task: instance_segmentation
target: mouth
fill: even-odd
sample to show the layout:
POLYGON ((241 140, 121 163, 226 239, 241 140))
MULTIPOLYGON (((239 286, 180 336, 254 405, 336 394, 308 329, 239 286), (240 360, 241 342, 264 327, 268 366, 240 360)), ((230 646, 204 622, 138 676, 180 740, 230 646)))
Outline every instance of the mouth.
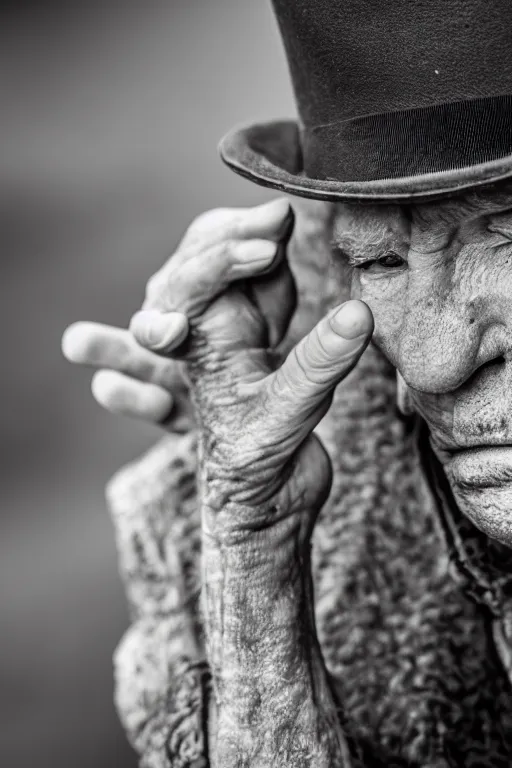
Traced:
POLYGON ((486 488, 496 488, 512 482, 512 444, 475 445, 453 451, 443 451, 443 462, 446 471, 459 488, 470 490, 478 490, 486 488))

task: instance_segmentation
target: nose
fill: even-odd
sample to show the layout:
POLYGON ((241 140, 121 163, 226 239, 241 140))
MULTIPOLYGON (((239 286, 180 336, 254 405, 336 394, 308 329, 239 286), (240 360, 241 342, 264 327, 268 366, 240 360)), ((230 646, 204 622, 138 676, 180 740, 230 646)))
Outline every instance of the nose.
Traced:
POLYGON ((425 286, 410 286, 408 308, 399 334, 398 357, 397 365, 406 383, 415 390, 425 393, 438 394, 452 392, 464 384, 482 368, 493 362, 500 362, 509 357, 510 345, 507 318, 512 319, 512 305, 484 283, 476 295, 473 289, 467 296, 461 284, 454 286, 452 279, 448 288, 437 281, 429 287, 429 291, 425 295, 425 286))

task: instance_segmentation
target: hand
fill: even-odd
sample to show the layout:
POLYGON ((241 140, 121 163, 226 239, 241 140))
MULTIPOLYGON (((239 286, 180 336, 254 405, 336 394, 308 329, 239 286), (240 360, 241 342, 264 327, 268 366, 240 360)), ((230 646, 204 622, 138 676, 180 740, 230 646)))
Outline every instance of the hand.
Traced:
POLYGON ((100 405, 113 414, 126 415, 160 425, 169 431, 178 433, 190 431, 194 426, 193 411, 186 383, 181 371, 182 365, 177 361, 164 358, 141 347, 128 330, 92 322, 76 322, 68 327, 63 335, 62 344, 63 355, 71 362, 98 368, 93 377, 91 385, 93 396, 100 405))
POLYGON ((372 314, 362 302, 352 301, 330 312, 292 352, 278 370, 274 370, 275 359, 269 350, 269 328, 273 328, 273 344, 282 338, 295 307, 294 282, 283 254, 285 240, 289 237, 291 218, 287 202, 282 200, 247 211, 235 210, 212 211, 196 220, 165 269, 149 282, 145 308, 132 319, 131 329, 140 346, 166 356, 174 355, 184 362, 190 380, 203 440, 203 468, 208 478, 206 491, 208 502, 222 506, 229 500, 251 506, 272 500, 289 509, 300 505, 318 509, 328 492, 330 473, 326 454, 311 433, 328 408, 336 384, 350 371, 369 341, 373 326, 372 314))
POLYGON ((140 346, 126 332, 88 324, 75 325, 65 335, 64 350, 73 360, 104 366, 124 375, 116 381, 157 385, 165 392, 174 389, 172 372, 181 366, 189 379, 200 430, 201 500, 203 504, 202 574, 208 658, 215 684, 217 714, 211 719, 209 737, 213 765, 234 766, 250 745, 252 765, 350 765, 347 748, 337 721, 336 706, 331 696, 314 631, 309 561, 303 545, 329 487, 329 461, 311 431, 328 407, 334 386, 352 368, 369 340, 373 323, 368 309, 360 302, 348 302, 343 311, 355 339, 343 339, 336 330, 333 309, 299 345, 279 368, 272 348, 282 340, 295 307, 295 286, 283 252, 294 220, 283 200, 248 211, 213 211, 194 222, 176 253, 149 283, 144 311, 136 315, 130 326, 140 346), (241 543, 242 547, 217 547, 217 541, 241 543))
POLYGON ((182 360, 189 383, 199 428, 199 490, 202 524, 202 610, 208 657, 215 694, 215 714, 209 721, 210 764, 227 768, 243 763, 252 766, 351 766, 351 760, 315 634, 309 541, 316 516, 330 489, 330 462, 313 430, 329 407, 336 384, 352 369, 369 341, 374 323, 367 305, 353 300, 329 312, 278 367, 270 346, 284 335, 295 306, 295 285, 284 255, 293 220, 283 200, 250 211, 215 211, 194 222, 165 271, 149 283, 145 308, 133 317, 130 327, 139 344, 153 351, 182 360))
MULTIPOLYGON (((128 330, 94 322, 75 322, 65 330, 62 340, 62 352, 70 362, 96 368, 91 384, 92 394, 99 405, 113 414, 127 416, 157 424, 172 433, 183 433, 195 428, 192 405, 180 362, 148 351, 139 345, 128 330)), ((308 265, 302 279, 305 284, 317 291, 323 300, 300 308, 300 317, 295 312, 293 329, 286 339, 287 348, 308 331, 323 313, 322 307, 328 300, 324 275, 330 258, 329 247, 332 212, 328 204, 298 199, 294 204, 301 221, 298 234, 294 231, 293 256, 297 269, 304 271, 304 264, 308 265)), ((282 333, 270 303, 273 296, 265 297, 268 284, 261 278, 255 290, 259 303, 264 309, 270 328, 271 345, 277 344, 282 333)), ((169 266, 169 260, 151 280, 162 279, 169 266)))
MULTIPOLYGON (((179 361, 163 357, 140 346, 128 330, 108 325, 88 321, 72 323, 65 331, 62 338, 62 351, 67 360, 73 363, 97 368, 91 383, 92 394, 98 404, 113 414, 129 416, 160 425, 168 431, 179 433, 190 431, 195 425, 187 384, 182 372, 182 365, 179 361)), ((167 273, 172 267, 171 259, 148 282, 148 298, 143 306, 151 306, 154 285, 165 283, 167 273)), ((273 343, 278 343, 285 330, 279 326, 279 317, 275 318, 272 307, 268 307, 269 334, 273 343)), ((264 308, 267 302, 265 280, 261 280, 255 291, 257 299, 264 308)), ((188 326, 183 317, 183 325, 174 327, 175 343, 180 343, 180 333, 186 334, 188 326)))

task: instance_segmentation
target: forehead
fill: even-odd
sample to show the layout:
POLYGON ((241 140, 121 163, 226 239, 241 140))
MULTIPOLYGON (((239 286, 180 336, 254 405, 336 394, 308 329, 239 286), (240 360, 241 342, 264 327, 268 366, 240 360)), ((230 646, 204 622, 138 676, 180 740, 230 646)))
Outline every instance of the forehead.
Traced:
POLYGON ((339 205, 336 211, 334 233, 336 241, 343 240, 346 235, 350 241, 356 238, 362 247, 368 247, 377 240, 387 239, 391 235, 405 235, 410 232, 411 226, 420 230, 456 228, 467 220, 512 210, 512 181, 490 188, 473 190, 466 194, 441 200, 406 204, 390 204, 376 205, 363 203, 339 205))

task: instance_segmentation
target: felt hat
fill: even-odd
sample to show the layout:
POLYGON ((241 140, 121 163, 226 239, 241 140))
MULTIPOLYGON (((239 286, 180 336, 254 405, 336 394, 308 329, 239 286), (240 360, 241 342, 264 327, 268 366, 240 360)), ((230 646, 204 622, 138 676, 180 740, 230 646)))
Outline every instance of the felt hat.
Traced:
POLYGON ((512 5, 510 0, 272 0, 287 54, 298 111, 298 120, 277 121, 234 129, 220 141, 221 158, 236 172, 257 183, 292 194, 318 199, 387 201, 444 197, 475 186, 492 184, 512 176, 512 5))

